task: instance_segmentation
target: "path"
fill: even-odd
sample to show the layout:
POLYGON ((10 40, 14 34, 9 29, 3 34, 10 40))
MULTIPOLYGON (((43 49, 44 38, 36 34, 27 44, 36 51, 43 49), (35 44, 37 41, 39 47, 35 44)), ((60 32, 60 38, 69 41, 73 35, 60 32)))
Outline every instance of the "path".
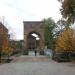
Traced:
POLYGON ((20 62, 48 62, 52 61, 48 58, 44 56, 18 56, 20 57, 16 57, 12 62, 17 62, 15 63, 20 62))
POLYGON ((75 65, 71 63, 58 63, 51 60, 43 56, 35 56, 37 57, 33 56, 29 57, 31 56, 19 56, 21 57, 17 57, 13 62, 6 64, 0 65, 0 75, 75 75, 75 65))

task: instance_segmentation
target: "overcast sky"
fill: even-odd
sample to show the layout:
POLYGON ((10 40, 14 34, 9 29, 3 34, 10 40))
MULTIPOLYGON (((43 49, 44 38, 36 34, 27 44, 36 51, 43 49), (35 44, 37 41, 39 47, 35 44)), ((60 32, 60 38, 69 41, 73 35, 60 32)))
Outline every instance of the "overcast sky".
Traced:
POLYGON ((12 32, 14 36, 14 38, 19 39, 23 39, 23 21, 40 21, 45 18, 51 17, 56 21, 60 19, 61 17, 59 9, 60 9, 60 3, 56 0, 0 0, 0 20, 3 21, 4 21, 4 22, 9 29, 11 34, 12 32))

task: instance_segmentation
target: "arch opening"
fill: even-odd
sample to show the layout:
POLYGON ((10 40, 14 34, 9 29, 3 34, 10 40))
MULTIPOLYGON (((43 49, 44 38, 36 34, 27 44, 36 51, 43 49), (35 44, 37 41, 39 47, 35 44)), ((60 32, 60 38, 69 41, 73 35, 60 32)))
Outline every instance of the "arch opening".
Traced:
POLYGON ((40 46, 40 34, 36 32, 30 32, 27 37, 27 49, 31 51, 36 50, 34 49, 38 50, 40 46))

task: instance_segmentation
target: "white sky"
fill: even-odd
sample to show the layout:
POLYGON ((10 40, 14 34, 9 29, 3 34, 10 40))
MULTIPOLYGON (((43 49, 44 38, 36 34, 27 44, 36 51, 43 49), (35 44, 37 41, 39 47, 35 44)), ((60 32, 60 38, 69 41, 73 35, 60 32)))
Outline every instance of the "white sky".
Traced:
POLYGON ((23 39, 23 21, 36 21, 34 20, 39 21, 45 18, 51 17, 56 21, 60 19, 61 17, 59 9, 60 7, 60 3, 56 0, 0 0, 0 20, 2 20, 6 21, 5 24, 7 24, 11 33, 15 34, 15 38, 18 39, 23 39), (4 20, 3 18, 4 15, 4 20))

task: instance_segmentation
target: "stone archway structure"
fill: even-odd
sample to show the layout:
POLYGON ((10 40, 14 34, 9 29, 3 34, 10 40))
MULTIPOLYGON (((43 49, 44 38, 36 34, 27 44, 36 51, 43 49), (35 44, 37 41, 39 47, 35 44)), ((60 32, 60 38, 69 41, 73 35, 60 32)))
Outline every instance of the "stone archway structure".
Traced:
POLYGON ((24 23, 24 49, 27 50, 28 48, 28 37, 30 33, 34 32, 40 35, 40 40, 38 50, 44 50, 45 46, 45 45, 44 41, 45 43, 44 38, 44 21, 26 21, 22 22, 24 23))

